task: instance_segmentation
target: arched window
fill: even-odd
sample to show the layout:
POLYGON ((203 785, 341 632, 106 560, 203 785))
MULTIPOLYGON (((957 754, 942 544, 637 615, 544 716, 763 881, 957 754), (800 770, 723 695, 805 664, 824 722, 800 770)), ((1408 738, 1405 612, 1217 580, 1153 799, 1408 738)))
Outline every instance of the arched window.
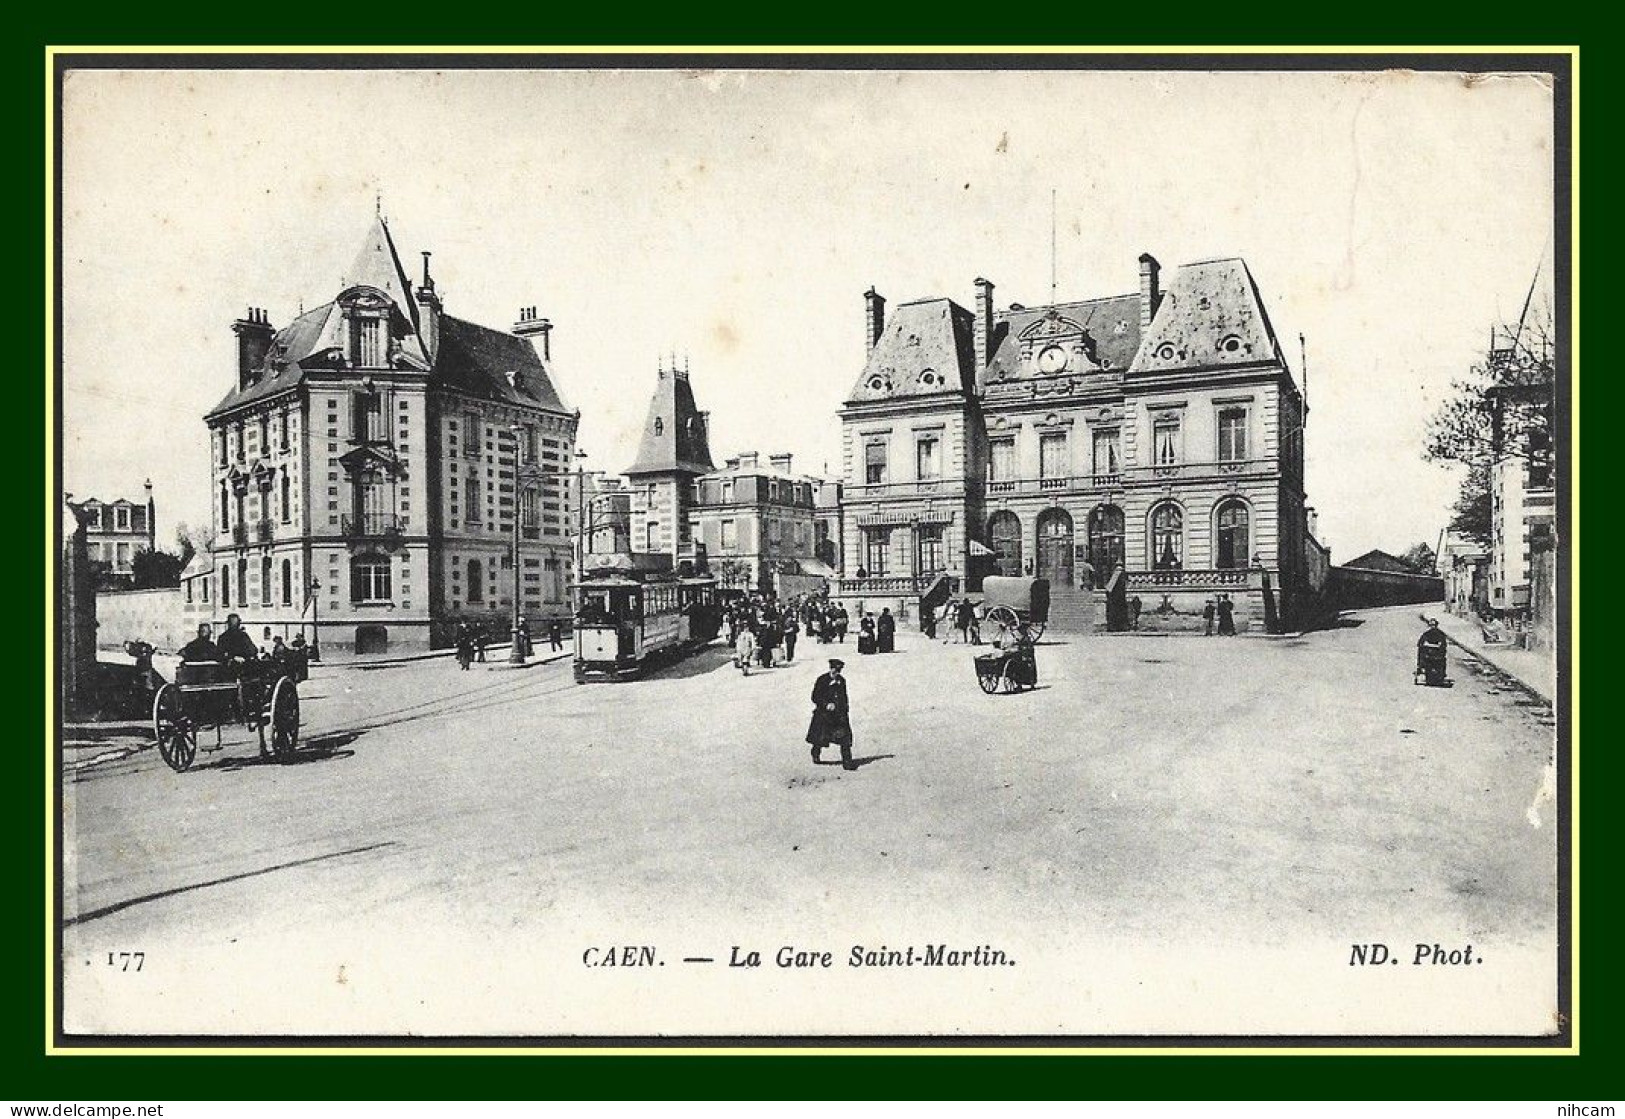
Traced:
POLYGON ((261 604, 268 605, 272 604, 272 584, 273 562, 271 557, 268 555, 261 558, 261 604))
POLYGON ((351 600, 356 603, 387 602, 392 599, 392 574, 389 557, 380 555, 365 555, 354 558, 351 564, 351 600))
POLYGON ((1100 505, 1091 512, 1088 523, 1088 549, 1089 561, 1092 568, 1095 588, 1106 587, 1106 581, 1117 568, 1124 566, 1124 515, 1119 507, 1112 505, 1100 505))
POLYGON ((1073 585, 1073 548, 1074 524, 1070 514, 1062 508, 1053 507, 1041 513, 1036 524, 1037 538, 1036 575, 1056 586, 1068 587, 1073 585))
POLYGON ((291 559, 283 559, 281 570, 282 594, 282 605, 291 607, 293 600, 293 587, 291 559))
POLYGON ((221 509, 221 526, 222 532, 230 531, 231 523, 231 505, 229 489, 227 482, 222 482, 220 487, 221 509))
POLYGON ((1183 566, 1183 510, 1173 503, 1165 503, 1156 507, 1151 514, 1150 551, 1153 570, 1180 570, 1183 566))
POLYGON ((289 523, 291 518, 291 477, 285 468, 281 476, 280 500, 281 520, 284 524, 289 523))
POLYGON ((230 606, 231 580, 230 567, 222 566, 220 573, 220 589, 219 602, 224 606, 230 606))
POLYGON ((483 582, 484 570, 482 562, 478 559, 470 559, 467 563, 467 600, 471 603, 483 603, 483 582))
POLYGON ((1015 577, 1023 574, 1022 561, 1021 523, 1017 514, 1008 510, 1000 510, 989 519, 988 537, 995 554, 994 564, 997 575, 1015 577))
POLYGON ((1216 539, 1215 566, 1220 569, 1240 569, 1248 566, 1250 552, 1249 525, 1249 511, 1245 503, 1237 499, 1230 499, 1220 503, 1216 511, 1215 520, 1216 539))
POLYGON ((237 566, 238 604, 245 607, 248 603, 248 563, 246 558, 239 560, 237 566))

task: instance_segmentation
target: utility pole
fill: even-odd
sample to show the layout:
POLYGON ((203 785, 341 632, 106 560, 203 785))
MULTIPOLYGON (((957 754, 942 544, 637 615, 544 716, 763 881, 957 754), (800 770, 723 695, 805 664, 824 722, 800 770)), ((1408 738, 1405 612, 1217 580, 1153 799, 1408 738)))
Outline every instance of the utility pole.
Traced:
POLYGON ((522 429, 520 425, 514 424, 509 427, 514 443, 514 498, 512 506, 511 562, 512 566, 511 634, 512 640, 508 663, 522 666, 526 661, 524 646, 522 639, 520 598, 521 592, 520 537, 520 517, 522 506, 522 487, 519 465, 522 429))

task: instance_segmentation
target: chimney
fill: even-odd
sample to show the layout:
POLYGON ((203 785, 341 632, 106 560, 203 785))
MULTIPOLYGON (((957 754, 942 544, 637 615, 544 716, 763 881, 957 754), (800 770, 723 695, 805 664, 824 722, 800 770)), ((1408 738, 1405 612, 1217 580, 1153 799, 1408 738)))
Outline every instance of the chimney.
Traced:
POLYGON ((238 341, 238 389, 246 388, 265 366, 265 359, 275 334, 264 309, 249 307, 245 317, 233 323, 233 329, 238 341))
POLYGON ((754 451, 749 452, 742 452, 739 456, 739 466, 742 468, 754 468, 758 467, 759 461, 759 453, 754 451))
POLYGON ((872 352, 880 337, 884 326, 885 308, 885 299, 872 286, 863 294, 866 301, 866 353, 872 352))
POLYGON ((1318 515, 1316 509, 1312 506, 1305 506, 1306 529, 1309 535, 1318 541, 1318 515))
POLYGON ((769 455, 769 461, 772 467, 786 474, 791 473, 792 455, 788 453, 769 455))
POLYGON ((1161 295, 1159 278, 1160 274, 1160 266, 1156 259, 1148 253, 1144 253, 1139 256, 1141 305, 1140 310, 1140 325, 1142 330, 1146 329, 1150 324, 1160 303, 1161 295))
POLYGON ((442 304, 430 274, 430 251, 422 251, 423 263, 423 277, 416 296, 420 308, 418 332, 428 358, 432 364, 437 355, 442 304))
POLYGON ((550 334, 552 327, 550 320, 538 316, 538 308, 534 306, 520 308, 518 319, 512 328, 512 333, 520 337, 540 337, 540 342, 536 344, 544 361, 550 361, 550 334))
POLYGON ((975 336, 976 356, 978 364, 985 367, 991 360, 994 321, 993 300, 994 283, 984 278, 978 277, 975 281, 977 292, 977 305, 975 325, 975 336))

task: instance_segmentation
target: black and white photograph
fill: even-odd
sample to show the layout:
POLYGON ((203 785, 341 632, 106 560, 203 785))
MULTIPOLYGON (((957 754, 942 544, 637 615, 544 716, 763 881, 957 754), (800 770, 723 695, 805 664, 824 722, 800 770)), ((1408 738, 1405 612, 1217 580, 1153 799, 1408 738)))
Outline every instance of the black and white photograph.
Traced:
POLYGON ((1558 1048, 1572 1044, 1573 194, 1569 55, 907 54, 114 54, 56 55, 53 238, 54 774, 54 1044, 689 1046, 1360 1046, 1558 1048))

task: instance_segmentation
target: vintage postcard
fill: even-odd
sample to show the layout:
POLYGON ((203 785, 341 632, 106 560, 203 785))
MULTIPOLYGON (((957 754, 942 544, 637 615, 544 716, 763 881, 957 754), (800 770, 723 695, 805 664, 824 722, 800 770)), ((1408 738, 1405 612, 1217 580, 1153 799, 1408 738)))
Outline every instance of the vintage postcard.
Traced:
POLYGON ((1570 55, 1001 55, 139 54, 52 55, 56 651, 53 1026, 57 1046, 481 1044, 1547 1047, 1572 1045, 1570 782, 1573 59, 1570 55))

